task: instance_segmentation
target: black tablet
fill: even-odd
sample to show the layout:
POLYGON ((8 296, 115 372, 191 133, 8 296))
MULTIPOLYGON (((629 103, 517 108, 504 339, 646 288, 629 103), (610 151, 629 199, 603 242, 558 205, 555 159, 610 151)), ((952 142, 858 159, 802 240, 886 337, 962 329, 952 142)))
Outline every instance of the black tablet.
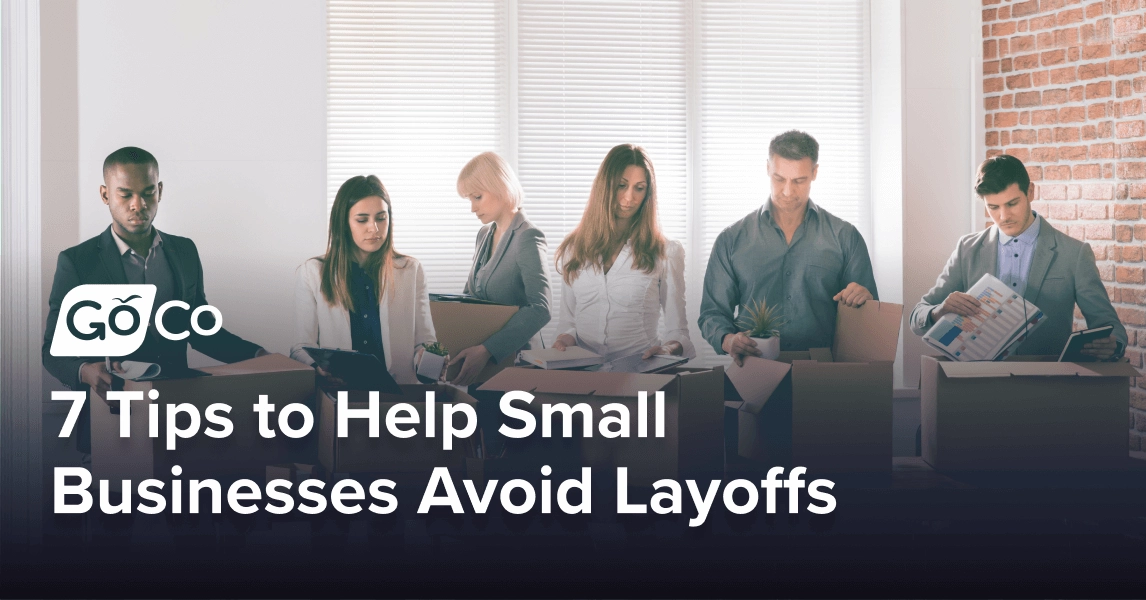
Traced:
POLYGON ((1113 330, 1113 325, 1108 325, 1081 331, 1073 332, 1069 338, 1057 362, 1093 362, 1097 360, 1095 357, 1082 354, 1082 349, 1086 344, 1100 339, 1107 338, 1113 330))
POLYGON ((358 390, 377 391, 381 393, 400 395, 403 391, 379 359, 372 354, 336 349, 304 346, 303 350, 315 361, 315 365, 345 382, 347 390, 358 390))

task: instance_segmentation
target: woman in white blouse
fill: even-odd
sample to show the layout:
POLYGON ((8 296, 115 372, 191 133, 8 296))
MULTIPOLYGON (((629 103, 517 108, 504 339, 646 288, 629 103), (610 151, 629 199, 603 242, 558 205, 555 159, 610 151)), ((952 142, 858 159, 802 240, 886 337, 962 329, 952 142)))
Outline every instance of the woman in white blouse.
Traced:
MULTIPOLYGON (((399 384, 418 384, 416 372, 425 344, 436 341, 423 269, 417 259, 397 253, 394 248, 390 197, 378 178, 371 175, 353 177, 344 183, 337 192, 330 216, 328 246, 324 255, 307 260, 297 271, 296 301, 297 343, 292 349, 291 357, 310 365, 314 362, 301 347, 317 346, 350 350, 374 354, 399 384)), ((342 383, 316 366, 319 375, 335 385, 342 383)))
POLYGON ((685 305, 684 250, 679 242, 665 238, 658 223, 654 169, 644 149, 630 144, 621 144, 610 150, 597 172, 581 222, 563 241, 557 250, 557 268, 564 281, 558 335, 552 347, 559 349, 579 345, 601 355, 607 360, 640 353, 646 358, 656 354, 671 354, 695 358, 695 349, 689 338, 685 305), (658 327, 663 311, 664 327, 658 327))

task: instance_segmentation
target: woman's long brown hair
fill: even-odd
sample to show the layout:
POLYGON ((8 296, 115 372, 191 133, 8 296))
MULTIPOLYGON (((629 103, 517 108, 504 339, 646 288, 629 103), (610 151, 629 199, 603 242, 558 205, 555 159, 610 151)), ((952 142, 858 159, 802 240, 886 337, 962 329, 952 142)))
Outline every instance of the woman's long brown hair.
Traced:
POLYGON ((388 215, 387 224, 387 235, 382 247, 369 255, 366 264, 359 265, 371 278, 379 303, 385 293, 387 284, 392 278, 394 259, 404 257, 393 249, 393 220, 390 197, 380 180, 375 175, 363 176, 359 175, 347 180, 338 190, 331 210, 327 251, 322 259, 321 288, 324 297, 331 306, 339 305, 350 311, 355 310, 349 284, 355 246, 349 223, 350 210, 356 203, 365 198, 375 196, 382 197, 388 215))
POLYGON ((642 147, 631 144, 621 144, 611 149, 600 166, 592 186, 586 209, 579 224, 560 244, 556 253, 556 268, 567 284, 571 284, 582 270, 588 268, 603 269, 604 265, 627 241, 631 242, 635 267, 650 274, 664 255, 666 242, 658 221, 655 176, 653 165, 642 147), (617 190, 625 169, 633 164, 644 169, 648 182, 645 200, 627 228, 620 229, 614 216, 617 205, 617 190))

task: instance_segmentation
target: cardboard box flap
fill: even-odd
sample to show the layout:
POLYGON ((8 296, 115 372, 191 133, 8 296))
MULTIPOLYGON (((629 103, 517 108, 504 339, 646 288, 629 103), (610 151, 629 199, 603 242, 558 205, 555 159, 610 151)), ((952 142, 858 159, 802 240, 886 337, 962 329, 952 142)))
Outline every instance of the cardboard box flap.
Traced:
POLYGON ((742 368, 733 363, 727 367, 726 374, 740 395, 744 402, 742 409, 754 413, 758 413, 775 390, 780 384, 791 368, 791 364, 754 357, 746 357, 742 368))
POLYGON ((836 329, 832 350, 832 354, 837 362, 851 362, 894 361, 896 357, 903 310, 903 305, 888 302, 868 301, 862 307, 856 308, 847 307, 842 304, 838 305, 836 329))
POLYGON ((1073 376, 1096 377, 1104 376, 1104 374, 1075 363, 1043 362, 952 362, 942 361, 938 364, 948 378, 980 378, 1030 376, 1042 377, 1059 376, 1073 376))
POLYGON ((537 393, 635 397, 639 391, 652 392, 661 389, 674 380, 675 376, 668 375, 620 373, 605 373, 561 370, 546 370, 514 367, 503 370, 481 386, 479 390, 505 392, 515 390, 527 391, 537 393))
POLYGON ((811 348, 808 350, 809 360, 817 362, 834 362, 832 349, 824 348, 811 348))
POLYGON ((281 354, 270 354, 259 357, 235 363, 208 367, 200 369, 215 376, 228 376, 296 371, 313 371, 313 367, 304 364, 281 354))
POLYGON ((1130 364, 1125 362, 1118 362, 1114 363, 1087 363, 1087 368, 1105 376, 1143 377, 1143 374, 1130 364))

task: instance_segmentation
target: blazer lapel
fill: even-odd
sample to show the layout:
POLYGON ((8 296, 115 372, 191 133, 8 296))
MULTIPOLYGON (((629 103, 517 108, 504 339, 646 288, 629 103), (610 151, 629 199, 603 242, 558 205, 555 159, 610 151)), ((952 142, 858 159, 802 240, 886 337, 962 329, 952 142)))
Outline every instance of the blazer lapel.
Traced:
POLYGON ((178 297, 185 301, 190 302, 195 299, 186 293, 189 291, 184 287, 184 266, 182 263, 183 256, 172 242, 171 236, 167 236, 156 229, 156 233, 162 237, 162 250, 172 275, 174 288, 178 297))
POLYGON ((471 266, 471 278, 468 284, 471 291, 475 290, 479 279, 479 270, 477 266, 486 244, 492 242, 491 238, 493 229, 491 228, 487 230, 485 237, 482 240, 476 247, 471 266))
POLYGON ((391 346, 390 325, 389 320, 390 304, 390 300, 393 290, 391 289, 395 284, 394 280, 387 282, 387 288, 379 303, 379 310, 381 337, 386 366, 388 371, 394 373, 393 362, 393 354, 391 346))
POLYGON ((118 246, 115 242, 110 225, 101 236, 100 241, 100 259, 103 267, 106 273, 107 282, 113 284, 126 284, 128 283, 121 259, 118 246))
POLYGON ((1057 244, 1053 227, 1043 221, 1040 225, 1040 231, 1036 243, 1028 276, 1024 297, 1032 303, 1036 303, 1044 280, 1057 254, 1056 248, 1057 244))
POLYGON ((989 273, 993 276, 998 276, 998 254, 999 232, 997 226, 992 225, 989 230, 984 243, 980 250, 981 254, 978 261, 980 266, 979 273, 973 279, 969 278, 967 282, 968 286, 974 285, 982 275, 982 273, 989 273))
POLYGON ((519 210, 511 224, 503 235, 497 246, 493 251, 493 255, 489 262, 489 272, 493 272, 502 258, 505 254, 515 232, 524 222, 524 212, 519 210))

